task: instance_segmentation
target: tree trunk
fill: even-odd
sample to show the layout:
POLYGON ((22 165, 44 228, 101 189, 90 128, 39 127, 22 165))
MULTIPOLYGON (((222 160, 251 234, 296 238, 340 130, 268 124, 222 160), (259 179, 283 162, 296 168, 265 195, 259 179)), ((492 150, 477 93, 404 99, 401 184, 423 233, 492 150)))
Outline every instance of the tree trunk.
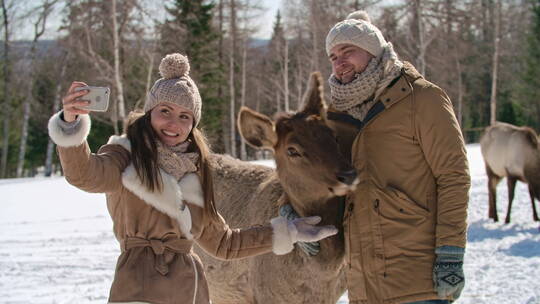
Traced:
MULTIPOLYGON (((120 57, 120 45, 118 31, 116 12, 117 12, 116 8, 117 0, 112 0, 112 6, 111 13, 113 28, 113 38, 114 60, 114 76, 117 92, 116 96, 118 106, 117 109, 119 118, 123 121, 126 115, 124 98, 123 91, 123 86, 122 75, 120 67, 121 58, 120 57)), ((118 132, 116 128, 114 132, 118 132)))
POLYGON ((261 95, 261 81, 257 80, 255 84, 256 86, 256 101, 255 110, 260 113, 261 111, 261 101, 260 103, 261 95))
POLYGON ((317 19, 317 13, 316 0, 311 0, 310 5, 310 21, 312 33, 312 56, 311 71, 320 71, 319 64, 319 31, 317 25, 318 24, 317 19))
POLYGON ((287 38, 285 38, 284 49, 283 73, 284 89, 284 108, 287 113, 290 109, 289 100, 289 63, 288 65, 289 57, 289 49, 288 51, 289 46, 287 38))
POLYGON ((491 87, 490 110, 490 125, 493 125, 496 121, 497 84, 499 56, 500 32, 501 5, 500 0, 497 0, 496 5, 494 20, 495 24, 494 39, 494 49, 492 63, 492 80, 491 87))
MULTIPOLYGON (((297 103, 296 108, 297 112, 301 108, 302 104, 303 93, 303 89, 302 85, 304 76, 303 75, 303 62, 300 57, 300 53, 299 50, 296 54, 296 81, 297 99, 297 103)), ((300 37, 297 39, 301 39, 301 35, 300 37)))
POLYGON ((457 82, 457 91, 456 112, 456 117, 460 126, 463 127, 463 86, 462 69, 460 59, 459 36, 455 33, 453 29, 454 19, 454 1, 450 0, 445 0, 446 20, 446 37, 445 41, 446 43, 444 52, 447 54, 455 54, 452 58, 448 56, 449 61, 448 64, 450 66, 455 66, 455 70, 457 82))
MULTIPOLYGON (((146 78, 145 92, 149 92, 151 88, 152 84, 152 74, 154 66, 155 57, 155 53, 157 48, 157 40, 152 41, 152 46, 150 49, 149 53, 144 52, 147 56, 149 61, 147 73, 146 78)), ((135 110, 141 108, 142 110, 141 104, 144 104, 145 100, 145 96, 144 96, 138 100, 133 109, 135 110)))
MULTIPOLYGON (((246 62, 247 56, 248 41, 247 36, 245 39, 244 37, 244 42, 242 58, 242 74, 241 95, 241 106, 245 106, 246 92, 246 72, 247 66, 246 62)), ((247 158, 246 144, 245 140, 242 136, 241 138, 240 157, 242 160, 246 160, 247 158)), ((245 31, 245 35, 247 35, 247 31, 245 31)))
MULTIPOLYGON (((59 111, 62 89, 62 83, 64 79, 67 65, 63 64, 58 78, 56 87, 54 100, 52 112, 53 114, 59 111)), ((52 168, 52 163, 54 147, 54 143, 49 137, 47 148, 45 166, 45 176, 51 176, 53 171, 52 168)), ((63 62, 68 62, 69 58, 69 52, 64 57, 63 62)))
POLYGON ((236 147, 236 126, 235 113, 236 109, 235 100, 235 60, 236 38, 236 19, 235 4, 235 0, 231 0, 230 5, 230 31, 231 47, 229 55, 229 67, 230 101, 230 105, 229 109, 230 113, 230 134, 231 152, 231 156, 235 157, 237 156, 236 147))
POLYGON ((425 76, 426 70, 425 56, 426 48, 424 40, 424 28, 422 20, 422 13, 421 0, 415 0, 414 3, 415 15, 419 49, 418 47, 417 62, 417 67, 420 73, 425 76))
POLYGON ((300 110, 300 108, 302 105, 302 97, 303 92, 302 83, 302 78, 301 68, 297 67, 297 81, 296 79, 297 85, 297 103, 296 110, 300 110))
MULTIPOLYGON (((225 49, 223 35, 224 37, 224 5, 223 0, 220 0, 218 6, 218 12, 219 34, 220 32, 219 39, 218 54, 220 70, 224 71, 225 64, 224 47, 225 49)), ((224 114, 221 123, 223 132, 222 140, 226 155, 227 154, 231 154, 231 147, 230 142, 231 141, 227 140, 226 131, 228 128, 229 122, 229 118, 224 114)), ((218 90, 218 100, 224 100, 225 98, 224 87, 221 81, 219 81, 218 90)), ((224 101, 222 104, 222 112, 227 114, 227 105, 224 101)))
POLYGON ((11 113, 10 104, 10 76, 9 45, 10 41, 9 32, 9 25, 8 10, 6 6, 5 0, 1 1, 2 6, 2 10, 4 22, 4 63, 3 61, 4 68, 3 91, 4 95, 3 106, 3 129, 2 152, 2 156, 0 170, 0 178, 4 178, 7 177, 7 163, 9 147, 10 111, 11 113))
POLYGON ((464 98, 463 83, 462 70, 458 55, 459 51, 456 47, 456 57, 455 55, 456 67, 458 92, 457 109, 458 111, 457 116, 458 122, 462 128, 463 124, 463 102, 464 98))
POLYGON ((16 176, 20 178, 23 174, 28 136, 28 127, 31 113, 31 109, 33 102, 33 95, 34 71, 36 53, 38 40, 44 33, 48 15, 50 14, 52 6, 56 1, 50 3, 46 0, 43 6, 43 10, 38 17, 38 19, 34 24, 34 38, 30 47, 29 69, 28 78, 26 84, 25 100, 23 106, 23 117, 18 160, 17 165, 16 176))
POLYGON ((30 118, 31 107, 31 103, 29 99, 31 97, 27 97, 23 105, 23 117, 21 135, 20 140, 18 160, 17 165, 16 176, 17 178, 22 177, 24 166, 28 134, 28 126, 30 118))
POLYGON ((152 77, 154 65, 155 57, 155 48, 153 48, 153 49, 149 55, 149 59, 150 61, 148 65, 147 77, 146 82, 146 88, 145 92, 149 92, 152 86, 152 77))

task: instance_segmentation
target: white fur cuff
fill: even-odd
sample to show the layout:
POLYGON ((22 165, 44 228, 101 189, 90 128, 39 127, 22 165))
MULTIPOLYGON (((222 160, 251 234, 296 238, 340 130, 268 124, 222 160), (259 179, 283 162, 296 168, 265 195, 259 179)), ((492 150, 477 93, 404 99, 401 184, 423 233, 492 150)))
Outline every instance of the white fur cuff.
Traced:
POLYGON ((288 227, 288 220, 282 216, 271 219, 271 224, 273 228, 273 246, 272 251, 277 255, 283 255, 288 253, 294 249, 294 245, 292 240, 290 234, 288 227))
POLYGON ((131 144, 128 138, 127 139, 127 135, 124 134, 119 136, 117 135, 112 135, 109 139, 107 143, 108 144, 114 144, 119 145, 126 149, 127 151, 131 152, 131 144))
POLYGON ((59 146, 64 147, 73 147, 78 146, 84 143, 90 131, 91 123, 90 117, 86 114, 82 115, 79 115, 80 119, 78 130, 73 134, 66 134, 63 130, 60 125, 61 121, 60 114, 63 112, 58 112, 49 119, 48 126, 48 130, 50 138, 59 146))

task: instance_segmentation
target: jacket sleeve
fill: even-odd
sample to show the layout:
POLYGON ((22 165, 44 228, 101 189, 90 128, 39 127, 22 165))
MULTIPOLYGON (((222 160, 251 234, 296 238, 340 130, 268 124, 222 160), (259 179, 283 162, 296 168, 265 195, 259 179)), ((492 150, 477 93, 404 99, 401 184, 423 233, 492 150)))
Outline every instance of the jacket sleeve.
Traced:
POLYGON ((89 133, 90 127, 90 119, 88 115, 80 115, 80 120, 75 128, 67 129, 62 126, 66 123, 61 120, 61 111, 50 119, 49 124, 49 134, 51 138, 57 145, 57 149, 66 180, 71 184, 87 192, 102 193, 112 192, 120 188, 122 184, 122 172, 129 162, 129 152, 118 145, 107 145, 102 147, 97 154, 91 153, 86 138, 89 133))
POLYGON ((468 194, 470 186, 470 176, 463 137, 448 96, 438 87, 431 85, 414 91, 415 97, 415 115, 416 133, 426 160, 436 180, 437 200, 436 244, 437 248, 444 245, 464 247, 466 242, 468 194))
POLYGON ((231 229, 226 223, 220 214, 216 214, 216 220, 210 219, 197 240, 198 245, 211 255, 217 258, 225 260, 235 259, 253 256, 271 252, 272 250, 273 229, 270 225, 258 226, 242 229, 231 229))

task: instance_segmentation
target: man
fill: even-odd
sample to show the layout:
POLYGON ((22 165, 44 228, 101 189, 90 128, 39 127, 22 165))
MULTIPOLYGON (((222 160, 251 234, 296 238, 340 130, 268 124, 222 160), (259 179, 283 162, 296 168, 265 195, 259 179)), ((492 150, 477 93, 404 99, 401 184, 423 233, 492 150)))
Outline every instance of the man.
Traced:
POLYGON ((466 216, 470 179, 463 138, 448 96, 438 87, 424 79, 411 64, 399 60, 390 43, 386 41, 379 29, 372 24, 365 12, 356 12, 332 28, 326 39, 326 49, 332 64, 333 73, 329 80, 332 100, 328 117, 345 151, 351 151, 351 160, 358 172, 360 183, 354 193, 348 197, 344 221, 347 266, 346 271, 350 303, 449 303, 458 298, 464 286, 463 259, 466 237, 466 216))

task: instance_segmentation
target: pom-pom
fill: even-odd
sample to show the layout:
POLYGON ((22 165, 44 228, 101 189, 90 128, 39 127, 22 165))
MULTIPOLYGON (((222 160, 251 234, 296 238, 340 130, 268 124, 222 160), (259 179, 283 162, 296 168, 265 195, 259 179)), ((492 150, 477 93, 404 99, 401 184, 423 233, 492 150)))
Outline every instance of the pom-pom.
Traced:
POLYGON ((175 54, 170 54, 165 56, 162 60, 159 66, 159 70, 162 77, 166 79, 179 78, 183 76, 188 76, 190 68, 189 62, 187 57, 183 55, 178 53, 173 53, 175 54))
POLYGON ((362 20, 371 23, 370 17, 369 16, 367 12, 363 10, 358 10, 348 15, 346 19, 351 19, 362 20))

